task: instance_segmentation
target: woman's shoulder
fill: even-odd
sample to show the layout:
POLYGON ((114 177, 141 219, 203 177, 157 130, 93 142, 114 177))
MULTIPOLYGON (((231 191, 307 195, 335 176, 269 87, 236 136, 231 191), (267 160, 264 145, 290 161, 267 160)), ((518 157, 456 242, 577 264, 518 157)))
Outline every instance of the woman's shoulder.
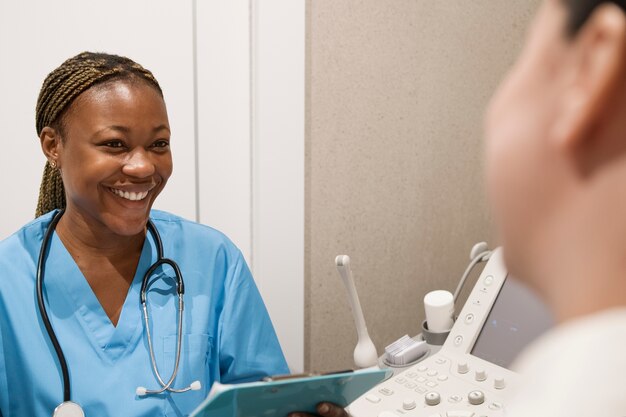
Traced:
POLYGON ((152 210, 150 217, 160 233, 166 236, 184 236, 186 240, 192 240, 199 245, 203 244, 222 247, 232 252, 239 253, 239 249, 236 246, 224 233, 210 226, 193 221, 176 215, 171 213, 159 210, 152 210))
POLYGON ((0 277, 0 281, 5 287, 10 283, 10 288, 14 288, 13 285, 19 285, 30 280, 14 279, 15 277, 26 276, 31 276, 36 267, 44 235, 54 213, 48 213, 33 220, 23 226, 17 231, 0 242, 0 269, 3 273, 0 277))
POLYGON ((1 241, 0 242, 0 254, 4 257, 8 252, 10 253, 18 249, 26 250, 30 252, 34 249, 39 250, 45 231, 56 211, 53 211, 36 218, 24 225, 11 235, 1 241))

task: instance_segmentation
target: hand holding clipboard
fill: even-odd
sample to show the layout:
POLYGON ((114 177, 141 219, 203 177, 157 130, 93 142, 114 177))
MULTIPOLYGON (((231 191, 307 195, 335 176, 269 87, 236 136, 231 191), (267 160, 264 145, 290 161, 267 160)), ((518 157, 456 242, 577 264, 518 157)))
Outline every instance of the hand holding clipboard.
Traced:
POLYGON ((317 414, 316 407, 319 403, 332 403, 342 407, 346 407, 357 398, 391 375, 392 371, 376 369, 365 369, 352 372, 345 372, 322 375, 299 377, 274 378, 264 381, 231 385, 224 385, 215 383, 205 401, 192 413, 190 417, 286 417, 289 413, 297 412, 317 414))

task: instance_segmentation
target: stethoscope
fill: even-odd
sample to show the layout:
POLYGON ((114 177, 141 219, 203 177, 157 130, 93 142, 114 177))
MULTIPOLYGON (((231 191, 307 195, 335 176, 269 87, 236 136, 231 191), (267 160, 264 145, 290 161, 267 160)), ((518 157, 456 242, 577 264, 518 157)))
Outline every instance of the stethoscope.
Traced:
MULTIPOLYGON (((136 388, 136 395, 141 396, 159 394, 165 391, 180 393, 192 390, 198 390, 202 387, 199 381, 195 381, 185 388, 179 389, 172 388, 172 384, 178 372, 182 342, 182 327, 184 304, 183 300, 184 286, 182 275, 178 266, 175 262, 163 256, 163 249, 161 237, 150 218, 147 223, 147 228, 156 243, 158 260, 146 271, 142 281, 140 296, 152 368, 161 388, 152 390, 141 387, 136 388), (164 265, 169 265, 175 273, 178 298, 178 311, 176 355, 174 368, 170 377, 167 381, 161 376, 156 363, 150 329, 146 295, 150 277, 158 267, 164 265)), ((63 381, 63 402, 56 407, 53 413, 53 417, 84 417, 84 412, 79 404, 71 400, 71 392, 69 376, 69 369, 64 354, 53 329, 45 307, 43 292, 43 281, 45 274, 45 263, 52 236, 58 222, 65 211, 60 209, 53 218, 44 235, 43 241, 39 256, 36 280, 36 289, 39 312, 60 364, 63 381)))

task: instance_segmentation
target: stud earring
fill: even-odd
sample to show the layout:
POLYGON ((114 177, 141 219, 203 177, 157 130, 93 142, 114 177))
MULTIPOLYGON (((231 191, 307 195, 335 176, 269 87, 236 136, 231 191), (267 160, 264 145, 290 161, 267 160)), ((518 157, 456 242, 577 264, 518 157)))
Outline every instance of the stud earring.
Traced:
POLYGON ((53 160, 49 162, 51 167, 51 168, 56 169, 57 165, 56 161, 53 160))

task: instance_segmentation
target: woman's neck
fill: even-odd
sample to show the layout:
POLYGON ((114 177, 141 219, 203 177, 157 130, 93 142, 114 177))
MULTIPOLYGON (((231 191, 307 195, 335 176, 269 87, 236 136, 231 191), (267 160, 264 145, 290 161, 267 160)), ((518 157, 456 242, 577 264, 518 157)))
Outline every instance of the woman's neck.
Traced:
POLYGON ((59 221, 56 230, 57 234, 72 257, 96 296, 112 324, 116 326, 121 315, 122 309, 138 265, 145 237, 145 230, 135 235, 126 236, 117 234, 108 229, 105 225, 95 220, 87 221, 83 216, 78 216, 71 210, 67 210, 59 221))
POLYGON ((120 235, 115 233, 110 230, 103 224, 94 219, 88 219, 84 216, 77 213, 73 210, 69 209, 63 215, 56 228, 57 234, 63 243, 72 254, 93 257, 105 257, 111 260, 139 256, 145 239, 145 229, 140 233, 129 236, 120 235))

